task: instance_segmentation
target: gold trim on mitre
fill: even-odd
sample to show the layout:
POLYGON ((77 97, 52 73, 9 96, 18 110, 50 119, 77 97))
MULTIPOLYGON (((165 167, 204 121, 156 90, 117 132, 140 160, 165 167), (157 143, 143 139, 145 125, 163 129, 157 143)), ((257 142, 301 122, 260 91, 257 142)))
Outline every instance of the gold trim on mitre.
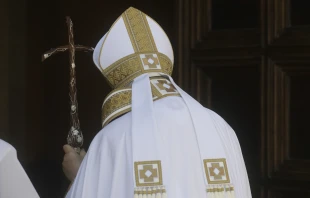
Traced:
MULTIPOLYGON (((121 88, 127 85, 132 82, 135 78, 145 73, 151 73, 150 77, 151 76, 156 76, 156 74, 163 73, 168 75, 172 74, 173 67, 173 63, 171 59, 166 55, 162 53, 158 52, 156 44, 148 22, 147 15, 140 11, 132 7, 130 7, 116 20, 110 29, 102 45, 100 50, 99 61, 100 69, 102 73, 108 81, 112 88, 121 88), (122 18, 126 27, 127 33, 129 37, 134 53, 126 56, 118 60, 107 67, 103 69, 101 62, 102 49, 113 27, 120 18, 122 18)), ((150 20, 154 21, 157 26, 161 29, 166 36, 166 34, 158 24, 153 20, 149 17, 150 20)))
POLYGON ((112 64, 108 68, 103 71, 103 73, 110 85, 114 88, 118 88, 123 87, 133 81, 137 77, 145 73, 164 73, 170 75, 172 74, 172 68, 173 68, 171 60, 165 55, 159 52, 155 53, 150 52, 150 53, 144 52, 146 53, 136 53, 125 57, 112 64))
POLYGON ((124 21, 129 35, 131 40, 131 42, 135 52, 157 52, 157 48, 152 34, 145 14, 140 11, 136 9, 131 7, 132 8, 127 9, 122 15, 124 21))

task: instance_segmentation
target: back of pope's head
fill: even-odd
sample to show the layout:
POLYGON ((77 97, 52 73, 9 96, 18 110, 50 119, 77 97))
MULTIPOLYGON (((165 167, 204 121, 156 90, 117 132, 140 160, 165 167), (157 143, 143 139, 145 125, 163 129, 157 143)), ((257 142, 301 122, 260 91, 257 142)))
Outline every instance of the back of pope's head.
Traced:
MULTIPOLYGON (((125 97, 130 98, 131 96, 131 90, 125 90, 131 88, 132 81, 143 74, 147 74, 151 77, 155 77, 164 76, 169 77, 172 73, 174 61, 174 56, 172 46, 168 37, 159 24, 150 17, 138 10, 130 6, 121 16, 119 16, 106 34, 101 39, 98 43, 94 51, 93 58, 95 64, 104 76, 114 91, 105 99, 103 106, 102 114, 103 125, 105 125, 120 114, 110 115, 113 110, 112 105, 106 104, 112 101, 109 97, 115 95, 115 90, 120 90, 122 93, 122 102, 126 101, 125 97)), ((122 110, 122 113, 130 111, 127 109, 122 110)), ((161 79, 161 84, 165 84, 164 79, 161 79)), ((171 84, 168 80, 166 84, 171 84)))

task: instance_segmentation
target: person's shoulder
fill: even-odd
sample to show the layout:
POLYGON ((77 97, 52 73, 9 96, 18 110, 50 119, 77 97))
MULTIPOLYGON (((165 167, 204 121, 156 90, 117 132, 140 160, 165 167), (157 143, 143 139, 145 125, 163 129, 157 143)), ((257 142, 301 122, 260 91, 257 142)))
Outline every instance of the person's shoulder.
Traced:
POLYGON ((0 140, 0 151, 7 150, 13 150, 11 149, 15 150, 15 149, 12 145, 5 141, 1 139, 0 140))
POLYGON ((234 131, 231 125, 219 114, 214 111, 207 108, 205 108, 206 110, 212 118, 215 124, 220 128, 224 130, 225 130, 229 131, 234 132, 234 131))
POLYGON ((210 109, 206 108, 205 108, 206 110, 212 118, 214 122, 218 124, 218 125, 222 125, 224 128, 224 126, 226 127, 230 127, 230 126, 222 116, 216 112, 210 109))
POLYGON ((205 108, 205 109, 212 117, 212 118, 216 119, 220 121, 225 121, 219 114, 212 110, 208 108, 205 108))
POLYGON ((5 141, 0 139, 0 161, 10 152, 16 152, 15 148, 10 144, 6 142, 5 141))
POLYGON ((92 143, 93 142, 99 141, 101 142, 106 139, 113 140, 120 140, 120 137, 123 137, 127 131, 131 129, 131 112, 125 114, 109 123, 109 124, 100 130, 93 139, 92 143))

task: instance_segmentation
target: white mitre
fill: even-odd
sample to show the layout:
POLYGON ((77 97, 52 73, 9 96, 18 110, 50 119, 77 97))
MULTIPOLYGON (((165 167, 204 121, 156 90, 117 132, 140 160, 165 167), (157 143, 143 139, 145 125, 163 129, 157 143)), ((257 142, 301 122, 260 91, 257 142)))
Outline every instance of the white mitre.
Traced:
MULTIPOLYGON (((134 77, 142 73, 160 72, 165 71, 169 74, 171 74, 174 60, 173 50, 169 38, 160 26, 150 17, 134 8, 129 8, 116 20, 106 35, 98 43, 94 51, 94 62, 96 65, 114 87, 118 87, 122 85, 123 81, 119 82, 120 78, 116 79, 116 75, 108 75, 107 72, 115 67, 119 67, 120 62, 129 59, 135 62, 136 58, 141 61, 139 74, 135 73, 134 77), (159 64, 155 65, 152 59, 146 60, 147 55, 153 55, 155 59, 158 58, 169 62, 169 68, 160 68, 159 64)), ((120 70, 119 75, 127 75, 131 71, 120 70)), ((126 80, 125 78, 120 80, 126 80)))
MULTIPOLYGON (((151 18, 135 8, 129 8, 117 19, 108 32, 99 42, 94 50, 93 59, 95 64, 105 77, 108 82, 114 90, 108 95, 103 104, 102 111, 102 125, 104 126, 117 117, 131 110, 131 90, 130 86, 134 79, 142 74, 147 73, 152 77, 160 77, 162 74, 171 75, 173 68, 174 56, 171 44, 169 38, 160 26, 151 18), (122 104, 113 102, 122 95, 122 104)), ((172 84, 164 79, 152 78, 153 99, 157 100, 164 97, 179 94, 175 89, 171 92, 167 92, 158 88, 158 86, 165 86, 165 83, 172 84)))
POLYGON ((16 151, 12 146, 5 142, 0 139, 0 198, 35 198, 39 197, 37 193, 27 175, 19 162, 17 158, 16 151))

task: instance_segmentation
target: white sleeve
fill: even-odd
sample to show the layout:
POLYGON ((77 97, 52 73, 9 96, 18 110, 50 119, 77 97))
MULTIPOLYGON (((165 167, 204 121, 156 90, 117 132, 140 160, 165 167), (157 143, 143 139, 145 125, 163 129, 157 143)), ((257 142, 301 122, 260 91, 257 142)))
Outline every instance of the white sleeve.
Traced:
POLYGON ((39 197, 31 182, 23 168, 17 158, 16 150, 12 146, 1 140, 0 141, 0 198, 37 198, 39 197))

